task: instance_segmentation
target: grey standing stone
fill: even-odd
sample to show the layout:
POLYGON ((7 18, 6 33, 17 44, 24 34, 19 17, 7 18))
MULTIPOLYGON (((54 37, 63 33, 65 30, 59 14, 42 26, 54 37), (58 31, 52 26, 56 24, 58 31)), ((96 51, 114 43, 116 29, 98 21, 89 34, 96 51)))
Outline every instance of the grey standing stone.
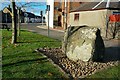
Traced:
POLYGON ((69 27, 66 31, 64 36, 64 40, 62 45, 62 49, 63 51, 67 56, 70 60, 77 61, 77 60, 88 61, 92 60, 95 61, 101 61, 103 57, 104 53, 104 49, 105 49, 103 41, 101 36, 100 35, 100 30, 96 28, 84 26, 77 26, 79 27, 75 26, 75 27, 73 26, 71 27, 69 27))

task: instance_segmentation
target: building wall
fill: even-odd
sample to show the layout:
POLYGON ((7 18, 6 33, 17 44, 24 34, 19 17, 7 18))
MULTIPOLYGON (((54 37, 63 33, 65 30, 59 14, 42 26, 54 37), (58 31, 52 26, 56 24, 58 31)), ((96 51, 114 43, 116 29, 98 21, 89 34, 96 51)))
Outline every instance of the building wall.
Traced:
MULTIPOLYGON (((62 2, 55 2, 55 0, 50 0, 52 1, 47 0, 47 5, 50 5, 49 22, 49 26, 52 28, 57 27, 58 26, 63 28, 64 30, 66 26, 66 23, 68 26, 69 18, 69 13, 71 9, 76 8, 80 6, 80 3, 78 2, 71 2, 68 0, 68 2, 66 2, 67 8, 66 6, 67 12, 65 10, 65 0, 59 0, 62 2), (65 14, 63 17, 62 12, 65 12, 63 13, 68 15, 65 17, 65 14), (55 7, 58 7, 58 9, 55 9, 55 7), (68 20, 65 19, 66 17, 67 19, 68 20)), ((46 24, 48 27, 48 11, 46 14, 46 24)))
POLYGON ((115 10, 111 10, 103 9, 105 10, 101 10, 87 11, 75 12, 71 12, 70 15, 69 25, 74 26, 80 26, 84 25, 96 27, 100 29, 101 31, 101 35, 104 36, 105 36, 105 32, 107 20, 109 17, 107 17, 111 14, 112 14, 113 11, 117 11, 115 10), (79 20, 78 21, 76 20, 75 22, 74 18, 74 14, 79 14, 79 20), (108 15, 106 18, 107 13, 108 15))
MULTIPOLYGON (((54 12, 53 14, 54 10, 54 0, 47 0, 47 5, 50 5, 49 18, 49 25, 52 29, 54 27, 53 24, 54 12)), ((47 10, 46 17, 46 24, 48 27, 48 12, 47 10)))
POLYGON ((61 2, 54 2, 54 27, 63 27, 63 22, 64 24, 63 20, 63 17, 62 12, 64 12, 64 0, 61 0, 61 2))
POLYGON ((60 12, 56 10, 54 10, 54 25, 57 26, 61 26, 62 22, 62 12, 60 12), (59 19, 58 21, 58 17, 61 17, 60 21, 59 19))
POLYGON ((65 10, 65 0, 60 0, 63 2, 59 3, 61 2, 54 2, 54 7, 59 7, 59 9, 63 9, 61 11, 57 10, 54 9, 54 25, 57 26, 63 27, 65 30, 65 25, 66 27, 65 23, 66 25, 69 21, 69 13, 71 9, 75 9, 79 7, 81 3, 72 1, 73 2, 68 1, 66 4, 67 12, 65 10), (64 18, 66 18, 65 13, 67 14, 67 20, 64 18), (63 17, 62 12, 64 12, 64 16, 63 17), (60 18, 61 18, 61 20, 57 19, 60 18))
POLYGON ((76 26, 86 25, 91 26, 104 26, 105 22, 105 21, 107 10, 98 10, 96 11, 88 11, 74 12, 70 13, 70 21, 69 25, 76 26), (74 14, 79 14, 79 20, 75 21, 74 18, 74 14))

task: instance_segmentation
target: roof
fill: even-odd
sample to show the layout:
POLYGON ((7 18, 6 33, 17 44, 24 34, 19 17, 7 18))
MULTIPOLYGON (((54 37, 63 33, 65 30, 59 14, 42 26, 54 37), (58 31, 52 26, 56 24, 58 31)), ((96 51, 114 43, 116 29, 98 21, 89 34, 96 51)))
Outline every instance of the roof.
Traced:
MULTIPOLYGON (((27 14, 27 17, 34 18, 41 18, 41 16, 37 16, 34 14, 30 12, 24 12, 21 10, 20 11, 20 15, 25 17, 25 13, 27 14)), ((0 11, 0 14, 4 14, 3 10, 4 11, 6 9, 10 11, 11 13, 12 11, 13 10, 9 7, 5 7, 4 9, 0 11)), ((18 15, 17 13, 17 9, 15 9, 15 14, 18 15)))
POLYGON ((96 5, 99 4, 100 2, 87 2, 75 9, 71 10, 71 12, 77 12, 77 11, 99 10, 99 9, 117 9, 117 10, 120 10, 120 2, 110 2, 110 4, 109 7, 106 8, 106 4, 107 4, 107 2, 103 2, 101 4, 97 6, 96 5), (95 6, 96 6, 96 7, 95 6), (95 8, 94 7, 95 7, 95 8), (93 9, 94 8, 94 9, 93 9))
POLYGON ((33 13, 27 12, 23 12, 26 13, 27 13, 27 17, 35 18, 35 15, 33 13))
MULTIPOLYGON (((10 13, 12 16, 12 9, 10 7, 6 7, 3 9, 3 13, 10 13)), ((15 9, 15 13, 17 16, 17 9, 15 9)))
POLYGON ((41 16, 37 16, 37 15, 34 17, 39 18, 43 18, 41 16))

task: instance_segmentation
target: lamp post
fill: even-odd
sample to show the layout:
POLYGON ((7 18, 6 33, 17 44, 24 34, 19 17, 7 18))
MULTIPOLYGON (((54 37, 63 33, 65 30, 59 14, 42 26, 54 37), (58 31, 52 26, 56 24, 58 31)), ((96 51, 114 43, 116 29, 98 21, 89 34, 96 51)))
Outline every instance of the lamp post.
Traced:
POLYGON ((49 17, 50 5, 47 5, 48 17, 48 38, 49 36, 49 17))

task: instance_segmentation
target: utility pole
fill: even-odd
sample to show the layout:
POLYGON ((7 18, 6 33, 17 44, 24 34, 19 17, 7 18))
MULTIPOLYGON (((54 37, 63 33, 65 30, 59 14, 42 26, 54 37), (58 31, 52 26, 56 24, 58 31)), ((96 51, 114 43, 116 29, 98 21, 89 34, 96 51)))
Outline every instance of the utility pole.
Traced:
POLYGON ((15 1, 13 0, 11 0, 12 8, 12 39, 11 43, 13 44, 17 42, 17 32, 16 21, 15 8, 15 1))

